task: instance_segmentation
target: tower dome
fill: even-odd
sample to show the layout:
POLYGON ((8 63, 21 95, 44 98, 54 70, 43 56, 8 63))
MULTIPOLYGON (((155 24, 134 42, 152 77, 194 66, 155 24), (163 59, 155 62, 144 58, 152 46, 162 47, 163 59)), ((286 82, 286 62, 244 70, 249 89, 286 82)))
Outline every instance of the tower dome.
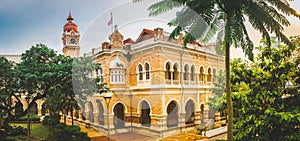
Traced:
POLYGON ((78 32, 78 28, 76 24, 71 21, 75 20, 72 18, 71 12, 69 12, 69 15, 67 19, 68 21, 64 26, 64 27, 63 31, 66 32, 64 31, 70 32, 68 31, 75 30, 73 31, 78 32))

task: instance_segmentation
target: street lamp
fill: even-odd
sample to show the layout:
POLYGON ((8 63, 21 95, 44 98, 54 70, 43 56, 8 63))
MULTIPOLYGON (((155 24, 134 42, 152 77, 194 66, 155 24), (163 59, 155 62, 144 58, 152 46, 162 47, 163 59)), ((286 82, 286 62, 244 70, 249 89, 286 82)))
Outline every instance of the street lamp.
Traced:
POLYGON ((107 107, 107 120, 108 134, 108 141, 110 141, 110 128, 109 124, 110 126, 109 121, 109 104, 111 100, 112 96, 111 95, 108 95, 104 96, 104 97, 107 107))
POLYGON ((131 128, 130 132, 132 132, 132 99, 133 95, 131 90, 129 95, 130 101, 130 117, 131 115, 130 121, 131 123, 130 130, 131 128))

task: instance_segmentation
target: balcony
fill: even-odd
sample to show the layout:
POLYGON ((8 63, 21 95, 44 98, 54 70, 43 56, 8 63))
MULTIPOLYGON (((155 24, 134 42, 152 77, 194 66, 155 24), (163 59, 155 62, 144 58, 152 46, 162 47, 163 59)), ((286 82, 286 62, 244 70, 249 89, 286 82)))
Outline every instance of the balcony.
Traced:
POLYGON ((178 80, 173 80, 173 85, 179 85, 180 83, 180 81, 178 80))
POLYGON ((196 81, 190 81, 190 85, 196 85, 196 81))
POLYGON ((172 80, 166 79, 165 80, 165 84, 170 85, 172 85, 172 80))
POLYGON ((204 81, 199 81, 199 85, 204 85, 204 81))
POLYGON ((189 85, 190 83, 190 81, 188 80, 184 80, 184 85, 189 85))

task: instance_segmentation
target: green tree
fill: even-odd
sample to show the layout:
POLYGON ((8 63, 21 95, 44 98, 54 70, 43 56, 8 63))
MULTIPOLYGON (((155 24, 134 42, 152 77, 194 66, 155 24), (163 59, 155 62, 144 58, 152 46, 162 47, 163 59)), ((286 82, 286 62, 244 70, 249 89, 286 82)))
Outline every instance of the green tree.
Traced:
MULTIPOLYGON (((162 0, 152 5, 148 9, 150 12, 149 16, 154 16, 168 11, 174 8, 183 7, 177 17, 168 24, 171 26, 176 26, 169 38, 174 38, 187 28, 188 32, 184 38, 184 44, 199 39, 206 41, 209 39, 219 31, 220 35, 218 38, 222 40, 225 50, 226 80, 226 84, 228 123, 228 140, 233 141, 233 117, 232 96, 230 88, 230 69, 229 65, 230 53, 230 46, 241 47, 251 61, 253 58, 253 44, 248 34, 245 24, 247 18, 252 27, 260 32, 267 41, 267 46, 271 45, 269 32, 274 33, 279 39, 281 41, 292 47, 293 45, 283 33, 283 26, 291 25, 284 15, 292 15, 300 18, 300 16, 294 9, 290 7, 289 2, 285 0, 277 1, 279 0, 268 0, 264 1, 250 0, 205 0, 162 0)), ((132 0, 136 2, 141 0, 132 0)))
POLYGON ((4 121, 4 125, 5 127, 8 126, 8 120, 11 119, 13 114, 11 113, 13 112, 15 108, 14 103, 12 103, 12 98, 16 97, 20 97, 19 96, 16 92, 18 91, 18 79, 17 75, 16 70, 13 63, 9 61, 5 58, 1 56, 0 57, 0 67, 1 65, 0 74, 0 117, 0 121, 4 121))
POLYGON ((211 93, 215 94, 214 95, 211 99, 210 97, 206 103, 214 113, 218 111, 223 112, 225 109, 226 111, 226 105, 223 104, 226 103, 225 86, 226 88, 225 79, 225 73, 221 71, 220 70, 218 78, 216 79, 218 80, 217 83, 214 83, 214 87, 211 89, 211 93))
MULTIPOLYGON (((280 45, 272 47, 268 47, 266 41, 264 41, 265 45, 258 48, 261 52, 253 62, 243 62, 240 60, 236 60, 232 62, 232 80, 233 88, 235 91, 233 98, 235 105, 235 112, 236 140, 245 140, 254 141, 258 140, 287 141, 293 141, 300 140, 299 131, 300 133, 300 109, 298 105, 300 101, 299 78, 296 74, 299 73, 299 60, 296 59, 292 60, 291 57, 293 50, 287 46, 280 45), (289 80, 295 85, 288 87, 286 85, 289 80)), ((295 58, 299 59, 299 55, 295 58)))

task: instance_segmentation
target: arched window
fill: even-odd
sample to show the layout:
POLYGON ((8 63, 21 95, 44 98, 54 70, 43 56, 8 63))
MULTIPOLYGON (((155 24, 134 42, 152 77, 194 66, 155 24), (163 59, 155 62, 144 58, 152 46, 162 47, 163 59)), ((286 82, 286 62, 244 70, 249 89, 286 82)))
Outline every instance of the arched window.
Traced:
POLYGON ((216 76, 217 78, 216 73, 216 69, 214 67, 213 71, 212 80, 215 84, 217 81, 217 79, 216 76))
POLYGON ((204 83, 204 69, 201 65, 200 70, 199 81, 200 85, 203 85, 204 83))
POLYGON ((139 64, 138 67, 139 76, 139 80, 143 80, 143 68, 141 64, 139 64))
POLYGON ((171 69, 170 71, 171 67, 171 66, 169 62, 166 64, 166 65, 165 79, 171 80, 171 69))
POLYGON ((211 68, 208 68, 208 70, 207 81, 210 85, 212 81, 212 73, 211 75, 212 71, 211 73, 211 68))
POLYGON ((191 68, 191 72, 190 77, 191 81, 195 81, 195 67, 193 65, 191 68))
POLYGON ((150 67, 149 63, 146 62, 145 65, 146 76, 146 80, 150 79, 150 67))
POLYGON ((173 69, 174 70, 173 75, 173 80, 178 80, 178 73, 179 75, 178 68, 178 64, 174 64, 173 69))
POLYGON ((183 75, 184 79, 184 80, 188 80, 188 65, 185 65, 184 70, 184 77, 183 75))

